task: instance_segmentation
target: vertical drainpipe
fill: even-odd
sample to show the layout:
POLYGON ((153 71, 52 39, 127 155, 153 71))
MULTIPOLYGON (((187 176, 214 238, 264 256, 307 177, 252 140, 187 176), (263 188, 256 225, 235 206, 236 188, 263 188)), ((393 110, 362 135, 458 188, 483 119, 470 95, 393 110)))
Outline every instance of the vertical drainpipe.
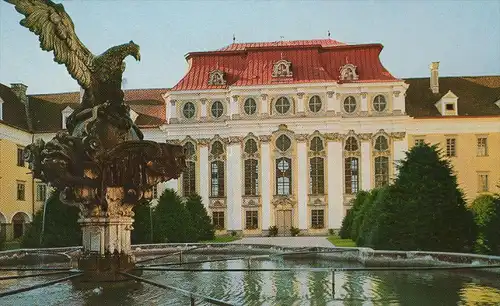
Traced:
MULTIPOLYGON (((35 187, 34 183, 35 181, 34 177, 34 173, 35 172, 31 171, 32 185, 32 222, 34 221, 35 211, 35 187)), ((30 131, 32 132, 32 143, 34 143, 34 131, 30 131)))

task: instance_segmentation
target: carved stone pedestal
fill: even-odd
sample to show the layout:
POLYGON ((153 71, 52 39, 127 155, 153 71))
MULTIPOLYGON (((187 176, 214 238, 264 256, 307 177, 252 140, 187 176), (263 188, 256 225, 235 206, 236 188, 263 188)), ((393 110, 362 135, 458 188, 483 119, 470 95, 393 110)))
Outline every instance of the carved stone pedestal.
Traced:
POLYGON ((131 233, 133 221, 132 204, 123 203, 124 195, 123 188, 120 187, 106 188, 106 193, 107 209, 105 210, 99 207, 94 208, 92 211, 82 211, 79 222, 82 228, 83 240, 83 253, 78 265, 80 270, 84 271, 84 280, 95 281, 115 281, 125 279, 119 272, 129 271, 135 267, 135 259, 131 252, 131 233))

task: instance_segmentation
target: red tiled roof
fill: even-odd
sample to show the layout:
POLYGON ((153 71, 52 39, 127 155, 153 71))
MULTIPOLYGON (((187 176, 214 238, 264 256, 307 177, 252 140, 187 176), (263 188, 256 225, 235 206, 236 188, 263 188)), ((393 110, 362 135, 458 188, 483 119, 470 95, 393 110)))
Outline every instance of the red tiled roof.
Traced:
POLYGON ((285 83, 339 82, 340 68, 345 64, 350 63, 356 66, 359 80, 354 82, 397 81, 380 63, 379 55, 383 47, 381 44, 347 45, 331 39, 316 40, 289 41, 262 43, 235 43, 216 51, 189 53, 186 57, 190 64, 190 69, 186 74, 172 89, 173 91, 190 90, 222 89, 231 86, 244 86, 267 85, 285 83), (282 58, 292 62, 293 77, 284 79, 272 77, 273 64, 282 58), (217 68, 225 73, 226 85, 221 86, 208 85, 209 73, 217 68))
MULTIPOLYGON (((61 111, 68 106, 74 109, 78 106, 80 99, 80 92, 67 92, 69 93, 46 94, 30 95, 30 108, 33 121, 34 129, 39 132, 45 132, 56 131, 60 129, 61 116, 61 111)), ((162 97, 169 89, 167 88, 157 88, 153 89, 134 89, 124 90, 126 104, 139 115, 136 120, 136 124, 140 127, 148 127, 162 125, 166 119, 166 114, 165 103, 162 97)))
POLYGON ((279 47, 284 47, 311 46, 318 45, 323 47, 332 46, 344 45, 346 44, 332 39, 318 39, 316 40, 303 40, 285 41, 265 42, 243 43, 234 43, 222 48, 216 51, 242 51, 251 48, 256 48, 279 47))

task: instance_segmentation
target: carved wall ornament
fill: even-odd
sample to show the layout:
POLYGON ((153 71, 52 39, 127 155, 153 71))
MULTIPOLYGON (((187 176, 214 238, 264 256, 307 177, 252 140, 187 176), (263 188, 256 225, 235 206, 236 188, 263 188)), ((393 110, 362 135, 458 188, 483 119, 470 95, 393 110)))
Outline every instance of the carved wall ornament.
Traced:
POLYGON ((295 134, 295 137, 297 141, 307 141, 309 137, 309 135, 307 134, 295 134))
POLYGON ((359 134, 358 135, 359 139, 363 141, 366 141, 371 140, 371 139, 373 135, 372 133, 361 133, 359 134))
POLYGON ((272 75, 272 77, 291 77, 293 76, 291 64, 292 63, 288 61, 283 59, 278 61, 274 64, 272 75))
POLYGON ((243 137, 237 136, 229 136, 228 139, 228 144, 241 144, 243 140, 243 137))
POLYGON ((342 141, 344 137, 343 136, 342 134, 338 133, 325 133, 324 135, 326 140, 331 141, 342 141))
POLYGON ((395 97, 399 97, 400 93, 400 91, 394 91, 393 93, 395 97))
POLYGON ((198 138, 197 141, 200 146, 207 146, 210 142, 211 141, 210 138, 198 138))
POLYGON ((262 135, 258 136, 259 141, 263 143, 267 143, 271 141, 272 137, 271 135, 262 135))
POLYGON ((302 99, 305 94, 304 92, 300 92, 298 93, 297 94, 298 98, 301 99, 302 99))
POLYGON ((349 81, 354 80, 358 80, 357 67, 354 65, 349 63, 340 67, 340 80, 344 80, 349 81))
POLYGON ((170 100, 170 102, 171 106, 175 106, 175 105, 177 101, 178 100, 170 100))
POLYGON ((240 95, 233 95, 232 97, 234 102, 238 102, 239 96, 240 95))
POLYGON ((361 96, 364 100, 367 96, 367 92, 361 92, 361 96))
POLYGON ((280 206, 282 208, 293 208, 295 201, 290 197, 292 196, 279 196, 275 195, 273 198, 272 204, 276 207, 280 206))
POLYGON ((174 145, 181 145, 181 141, 177 139, 167 139, 166 142, 167 143, 174 145))
POLYGON ((334 91, 329 91, 327 92, 328 98, 332 98, 335 93, 334 91))
POLYGON ((207 101, 207 99, 205 98, 201 98, 200 100, 202 105, 205 105, 207 101))
POLYGON ((403 140, 405 138, 406 134, 406 132, 392 132, 390 135, 391 138, 395 140, 403 140))
POLYGON ((266 100, 267 100, 268 95, 266 94, 261 94, 261 99, 265 101, 266 100))
POLYGON ((341 95, 340 93, 336 93, 336 99, 340 99, 341 95))
POLYGON ((226 85, 226 81, 224 78, 224 72, 218 69, 217 69, 215 70, 214 70, 209 73, 209 77, 208 84, 211 85, 226 85))

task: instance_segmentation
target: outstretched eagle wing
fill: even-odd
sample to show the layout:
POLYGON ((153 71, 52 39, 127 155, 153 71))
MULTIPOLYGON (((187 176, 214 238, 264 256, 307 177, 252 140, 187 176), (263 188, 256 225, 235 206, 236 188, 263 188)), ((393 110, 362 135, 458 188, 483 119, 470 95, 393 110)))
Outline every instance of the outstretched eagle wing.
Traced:
POLYGON ((92 65, 94 56, 82 43, 78 38, 75 32, 74 25, 68 14, 66 13, 62 4, 56 4, 49 0, 4 0, 7 2, 15 5, 16 10, 26 17, 19 23, 39 36, 40 46, 44 51, 54 51, 54 61, 60 64, 64 64, 70 74, 83 88, 88 89, 91 84, 92 65))

